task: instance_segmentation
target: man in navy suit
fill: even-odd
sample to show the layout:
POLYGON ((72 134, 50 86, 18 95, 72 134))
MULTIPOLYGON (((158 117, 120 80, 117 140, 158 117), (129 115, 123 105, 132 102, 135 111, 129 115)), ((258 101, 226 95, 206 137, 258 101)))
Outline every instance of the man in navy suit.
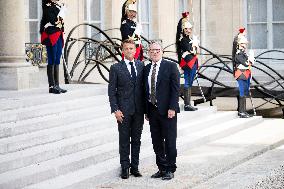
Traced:
POLYGON ((129 168, 132 175, 136 177, 142 177, 138 169, 141 140, 140 142, 144 120, 144 112, 145 102, 143 82, 143 76, 144 64, 134 59, 134 55, 136 50, 134 41, 128 39, 122 42, 122 50, 125 56, 124 60, 111 66, 109 76, 108 95, 112 113, 114 113, 118 123, 119 139, 119 147, 121 170, 121 178, 125 179, 129 178, 129 168), (130 150, 130 143, 131 145, 131 162, 129 158, 130 150))
POLYGON ((180 81, 178 69, 176 64, 162 59, 162 46, 157 42, 152 42, 149 47, 149 52, 151 63, 146 66, 144 72, 144 82, 146 93, 146 119, 149 120, 153 148, 156 155, 156 161, 159 171, 151 176, 153 178, 161 178, 164 180, 169 180, 174 178, 174 173, 176 170, 176 160, 177 152, 176 148, 177 128, 177 113, 179 113, 179 95, 180 81))

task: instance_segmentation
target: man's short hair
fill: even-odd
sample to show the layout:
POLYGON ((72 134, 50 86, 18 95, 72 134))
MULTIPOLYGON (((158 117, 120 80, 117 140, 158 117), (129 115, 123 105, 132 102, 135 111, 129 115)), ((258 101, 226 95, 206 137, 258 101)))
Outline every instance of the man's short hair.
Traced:
POLYGON ((135 42, 131 39, 126 39, 122 42, 121 47, 125 46, 123 45, 127 43, 130 44, 134 44, 135 46, 135 42))
POLYGON ((161 40, 153 40, 149 41, 149 48, 150 50, 150 46, 154 44, 158 44, 161 48, 161 50, 163 50, 163 46, 161 40))

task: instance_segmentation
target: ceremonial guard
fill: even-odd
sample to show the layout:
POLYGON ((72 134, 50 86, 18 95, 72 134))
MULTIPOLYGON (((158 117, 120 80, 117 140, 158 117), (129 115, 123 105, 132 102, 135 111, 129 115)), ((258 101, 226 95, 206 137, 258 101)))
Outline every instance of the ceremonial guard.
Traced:
MULTIPOLYGON (((241 27, 239 30, 238 34, 234 37, 232 51, 232 59, 233 61, 238 48, 238 38, 240 38, 242 36, 246 37, 246 32, 245 28, 241 27)), ((235 71, 235 68, 234 69, 235 71)))
POLYGON ((47 72, 49 87, 49 93, 59 94, 67 92, 66 90, 59 87, 59 68, 60 60, 62 53, 62 49, 64 45, 63 33, 64 31, 64 22, 63 20, 65 16, 65 8, 64 4, 60 4, 58 0, 43 0, 42 3, 43 14, 40 25, 41 43, 46 46, 48 59, 47 72))
POLYGON ((123 22, 126 18, 127 20, 126 8, 127 8, 129 4, 135 4, 136 2, 136 0, 126 0, 123 5, 122 8, 122 13, 121 22, 123 22))
POLYGON ((127 4, 128 0, 125 5, 126 18, 122 21, 120 29, 122 38, 122 41, 129 39, 134 41, 136 46, 136 52, 134 58, 142 61, 143 59, 143 53, 141 41, 142 27, 136 20, 137 12, 136 4, 134 3, 127 4))
POLYGON ((238 114, 240 118, 247 118, 251 116, 246 112, 246 99, 249 95, 250 81, 252 76, 251 73, 251 67, 255 60, 253 51, 249 52, 249 57, 246 52, 248 42, 246 37, 243 35, 239 35, 239 36, 237 40, 237 50, 235 55, 234 56, 233 65, 234 63, 234 76, 238 83, 239 89, 239 97, 240 95, 239 101, 239 105, 238 114))
POLYGON ((189 22, 189 12, 184 12, 182 13, 182 17, 179 21, 177 26, 176 39, 176 50, 178 57, 178 62, 182 61, 181 60, 182 52, 181 54, 180 43, 180 39, 183 37, 182 32, 182 27, 183 23, 188 22, 189 22))
POLYGON ((192 25, 188 22, 184 22, 182 25, 182 37, 179 41, 181 57, 180 66, 182 70, 183 68, 184 74, 184 110, 187 111, 195 111, 198 109, 191 105, 191 90, 194 78, 195 78, 196 72, 198 68, 198 63, 197 52, 199 48, 199 41, 195 35, 191 39, 192 33, 192 25))

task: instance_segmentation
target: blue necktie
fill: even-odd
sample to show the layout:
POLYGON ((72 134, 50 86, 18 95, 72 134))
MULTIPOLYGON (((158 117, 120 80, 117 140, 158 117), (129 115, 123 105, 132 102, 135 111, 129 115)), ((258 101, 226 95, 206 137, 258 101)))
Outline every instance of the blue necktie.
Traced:
POLYGON ((135 69, 133 63, 134 62, 129 62, 129 63, 131 66, 131 74, 132 78, 131 76, 133 82, 135 83, 136 81, 136 74, 135 69))

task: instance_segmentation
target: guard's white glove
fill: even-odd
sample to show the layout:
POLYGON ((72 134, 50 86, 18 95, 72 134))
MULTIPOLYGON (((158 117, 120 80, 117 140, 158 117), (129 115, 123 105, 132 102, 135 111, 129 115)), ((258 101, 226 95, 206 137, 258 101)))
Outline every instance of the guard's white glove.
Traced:
POLYGON ((249 51, 248 61, 252 64, 254 64, 255 61, 254 52, 252 49, 249 51))
POLYGON ((60 11, 57 16, 62 18, 64 21, 66 13, 67 9, 65 5, 63 4, 60 9, 60 11))
POLYGON ((192 46, 195 47, 199 48, 200 41, 196 35, 193 35, 193 37, 191 41, 189 42, 192 43, 192 46))
POLYGON ((141 36, 141 35, 143 32, 142 25, 141 24, 137 22, 136 25, 136 27, 134 33, 135 34, 139 36, 141 36))

